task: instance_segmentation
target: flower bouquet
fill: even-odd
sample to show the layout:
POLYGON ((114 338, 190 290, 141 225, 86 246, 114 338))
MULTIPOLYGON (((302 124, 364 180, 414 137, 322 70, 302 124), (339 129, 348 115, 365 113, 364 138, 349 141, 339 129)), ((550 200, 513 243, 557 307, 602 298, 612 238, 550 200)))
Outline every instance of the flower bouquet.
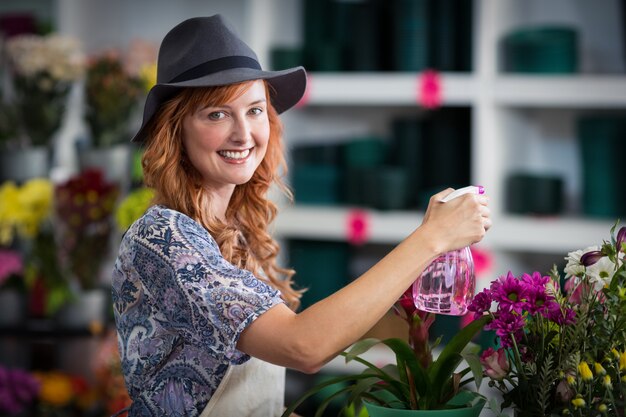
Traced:
POLYGON ((116 185, 105 180, 100 170, 86 170, 62 184, 57 185, 55 192, 55 211, 59 229, 60 255, 67 268, 76 280, 83 291, 97 287, 100 268, 108 253, 109 241, 112 229, 112 215, 118 195, 118 189, 116 185))
POLYGON ((125 66, 119 54, 111 51, 95 57, 90 62, 87 69, 86 82, 86 119, 91 131, 92 145, 97 148, 106 148, 119 143, 123 143, 129 140, 130 120, 141 96, 143 84, 141 78, 137 75, 130 73, 125 66))
MULTIPOLYGON (((626 405, 626 268, 623 263, 626 249, 626 227, 622 227, 615 238, 615 225, 611 230, 611 238, 601 245, 569 253, 563 279, 555 266, 547 277, 538 272, 517 277, 510 273, 492 282, 490 287, 477 294, 469 308, 479 320, 489 319, 484 329, 495 331, 499 346, 495 351, 492 347, 481 354, 481 359, 490 385, 501 392, 503 399, 499 410, 513 408, 518 417, 533 417, 559 415, 586 416, 623 416, 626 405)), ((496 400, 490 408, 497 410, 496 400)))
POLYGON ((478 357, 469 346, 470 342, 487 321, 487 317, 478 319, 462 329, 449 340, 434 360, 432 352, 439 342, 440 338, 431 345, 429 337, 429 330, 435 319, 435 314, 416 310, 412 297, 412 288, 409 288, 394 307, 394 311, 406 321, 409 327, 408 340, 392 338, 381 341, 376 339, 364 339, 353 345, 349 351, 340 354, 346 358, 346 362, 355 361, 365 366, 362 373, 335 377, 325 381, 306 392, 284 412, 283 417, 289 416, 301 403, 321 390, 333 385, 342 387, 320 404, 316 415, 321 415, 330 402, 340 395, 344 395, 347 399, 344 412, 353 413, 363 402, 371 416, 376 408, 408 410, 453 410, 457 413, 469 411, 470 415, 478 415, 484 406, 485 398, 476 392, 464 389, 465 385, 474 382, 479 388, 482 378, 482 371, 478 357), (396 359, 395 363, 379 367, 359 356, 378 344, 384 344, 393 351, 396 359), (468 364, 462 371, 457 369, 463 360, 468 364))
POLYGON ((68 94, 73 83, 82 76, 84 69, 84 60, 79 44, 76 39, 52 34, 47 36, 31 35, 24 35, 16 36, 7 41, 6 50, 12 70, 12 77, 18 116, 21 126, 31 146, 48 146, 53 134, 59 128, 65 111, 68 94))
POLYGON ((22 255, 24 267, 23 273, 27 289, 29 293, 29 308, 31 315, 39 317, 50 315, 68 301, 70 295, 66 280, 63 274, 57 258, 57 249, 52 222, 52 212, 53 186, 49 180, 43 179, 33 179, 20 186, 8 181, 0 186, 0 245, 7 246, 14 245, 22 255))

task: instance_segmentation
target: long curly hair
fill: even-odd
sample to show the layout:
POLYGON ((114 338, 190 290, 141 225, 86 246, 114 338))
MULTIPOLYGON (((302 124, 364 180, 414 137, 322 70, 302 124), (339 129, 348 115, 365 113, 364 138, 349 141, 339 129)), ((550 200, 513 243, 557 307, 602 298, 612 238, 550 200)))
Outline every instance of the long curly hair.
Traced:
POLYGON ((302 291, 294 289, 292 278, 295 271, 277 265, 279 246, 267 231, 268 226, 274 219, 277 213, 277 207, 266 195, 273 183, 291 200, 293 196, 280 177, 287 172, 282 136, 283 128, 277 113, 270 102, 269 84, 265 83, 270 134, 267 150, 264 158, 248 183, 236 186, 228 206, 224 220, 220 220, 211 209, 210 194, 203 190, 201 174, 193 167, 186 154, 182 141, 183 118, 201 106, 219 106, 239 97, 250 87, 251 81, 224 86, 183 89, 172 98, 164 102, 148 126, 149 132, 142 158, 145 184, 155 190, 154 202, 184 213, 205 227, 217 242, 224 257, 237 267, 249 270, 258 278, 265 281, 281 292, 283 300, 295 311, 299 306, 302 291))

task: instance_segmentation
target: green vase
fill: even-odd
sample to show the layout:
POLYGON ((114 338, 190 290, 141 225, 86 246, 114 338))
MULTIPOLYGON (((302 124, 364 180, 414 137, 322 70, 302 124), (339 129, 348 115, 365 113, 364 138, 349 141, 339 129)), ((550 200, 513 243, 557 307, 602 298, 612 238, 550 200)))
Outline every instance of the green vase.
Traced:
POLYGON ((431 410, 411 410, 390 408, 381 406, 365 401, 363 402, 368 412, 370 417, 478 417, 484 407, 486 400, 477 393, 468 391, 462 391, 447 403, 450 405, 462 406, 469 403, 474 404, 470 406, 458 408, 431 410))

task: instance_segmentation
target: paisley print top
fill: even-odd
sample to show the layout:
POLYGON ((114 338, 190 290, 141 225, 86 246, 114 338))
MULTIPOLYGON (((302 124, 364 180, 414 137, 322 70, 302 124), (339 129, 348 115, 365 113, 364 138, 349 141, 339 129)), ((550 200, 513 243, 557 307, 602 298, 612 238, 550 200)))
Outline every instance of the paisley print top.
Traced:
POLYGON ((133 224, 123 237, 114 270, 112 292, 119 347, 126 385, 133 402, 128 416, 196 416, 201 413, 222 379, 229 364, 242 364, 250 357, 236 349, 236 343, 243 330, 262 313, 282 302, 279 292, 254 276, 248 271, 237 268, 223 258, 216 242, 202 226, 184 214, 161 206, 153 206, 133 224))

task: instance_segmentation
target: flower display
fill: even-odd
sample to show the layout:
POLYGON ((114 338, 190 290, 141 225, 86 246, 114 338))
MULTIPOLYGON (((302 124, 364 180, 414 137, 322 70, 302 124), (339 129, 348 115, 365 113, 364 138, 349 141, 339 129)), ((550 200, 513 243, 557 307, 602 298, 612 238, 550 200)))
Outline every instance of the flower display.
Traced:
POLYGON ((0 366, 0 414, 5 415, 19 415, 33 407, 38 397, 40 390, 40 383, 34 376, 27 372, 20 369, 11 369, 0 366))
POLYGON ((90 128, 92 136, 92 143, 95 147, 102 148, 111 146, 128 140, 130 127, 129 123, 133 112, 142 93, 142 83, 139 77, 127 71, 119 54, 111 51, 93 58, 88 65, 86 87, 86 120, 90 128))
POLYGON ((104 406, 109 415, 113 414, 131 404, 131 400, 125 386, 124 377, 121 366, 121 361, 117 343, 117 332, 111 329, 102 340, 101 344, 95 359, 93 368, 97 383, 97 388, 104 406))
POLYGON ((564 278, 555 266, 548 276, 537 272, 515 276, 510 272, 493 281, 489 287, 477 294, 469 308, 479 320, 489 319, 484 329, 495 332, 498 343, 497 349, 490 348, 481 354, 481 362, 491 385, 501 392, 503 399, 500 409, 514 408, 518 417, 533 417, 557 415, 590 416, 622 416, 626 403, 626 268, 623 263, 626 250, 626 227, 622 227, 615 237, 615 226, 611 231, 611 239, 600 245, 568 253, 564 278))
POLYGON ((108 242, 111 231, 111 226, 112 215, 118 195, 118 189, 116 185, 105 180, 101 170, 85 170, 80 174, 57 186, 55 190, 55 210, 59 233, 60 255, 67 265, 69 270, 78 281, 82 289, 92 289, 98 283, 99 269, 102 262, 107 256, 108 242))
POLYGON ((83 75, 85 66, 84 59, 80 45, 76 39, 55 34, 45 36, 35 35, 19 35, 8 40, 6 46, 7 54, 12 70, 12 79, 15 92, 15 99, 20 125, 29 140, 29 144, 36 146, 48 145, 52 135, 59 127, 65 111, 67 96, 73 83, 83 75))
POLYGON ((53 195, 53 185, 48 179, 32 179, 20 186, 10 181, 3 183, 0 187, 0 245, 9 245, 18 237, 33 239, 50 218, 53 195))
POLYGON ((127 51, 113 50, 108 50, 92 57, 87 67, 86 80, 86 120, 90 128, 92 137, 92 146, 102 148, 129 141, 132 118, 140 100, 156 80, 156 65, 157 53, 156 48, 152 43, 136 39, 129 46, 127 51))
POLYGON ((124 233, 132 224, 136 220, 143 215, 145 211, 149 208, 154 196, 154 192, 152 189, 145 187, 141 187, 129 193, 119 204, 115 212, 115 217, 118 229, 124 233))
MULTIPOLYGON (((335 384, 343 386, 338 393, 347 394, 348 402, 343 410, 359 405, 364 401, 389 408, 397 408, 407 410, 428 410, 451 409, 462 407, 482 407, 485 401, 484 397, 475 392, 468 397, 456 395, 469 392, 464 386, 474 381, 478 388, 482 380, 479 358, 468 345, 489 319, 485 317, 472 322, 455 334, 434 359, 432 353, 438 342, 431 344, 429 331, 435 319, 435 314, 416 309, 412 295, 412 288, 409 288, 394 306, 394 311, 408 323, 408 340, 392 338, 381 341, 376 339, 364 339, 354 344, 349 351, 341 353, 348 361, 355 361, 365 366, 365 370, 359 374, 341 376, 327 380, 307 392, 286 410, 283 416, 289 416, 302 402, 322 389, 335 384), (395 353, 396 363, 379 367, 367 361, 360 356, 374 346, 384 344, 395 353), (461 370, 457 369, 463 360, 468 365, 461 370)), ((326 401, 321 404, 316 415, 321 415, 330 401, 326 401)))

